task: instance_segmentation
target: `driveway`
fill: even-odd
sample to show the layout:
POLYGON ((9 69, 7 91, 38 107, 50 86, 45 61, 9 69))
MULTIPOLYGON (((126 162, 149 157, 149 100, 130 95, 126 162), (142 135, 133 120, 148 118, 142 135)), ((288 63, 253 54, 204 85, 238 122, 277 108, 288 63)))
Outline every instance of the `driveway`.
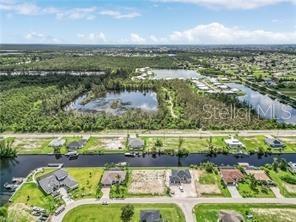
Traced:
POLYGON ((278 187, 270 187, 270 188, 275 195, 276 198, 283 198, 283 196, 282 196, 278 187))
POLYGON ((109 196, 110 192, 110 188, 108 187, 104 188, 106 187, 102 188, 101 190, 103 194, 101 198, 103 200, 109 200, 110 199, 109 196))
POLYGON ((236 186, 232 185, 228 185, 227 187, 230 193, 232 198, 242 198, 239 192, 238 191, 236 186))

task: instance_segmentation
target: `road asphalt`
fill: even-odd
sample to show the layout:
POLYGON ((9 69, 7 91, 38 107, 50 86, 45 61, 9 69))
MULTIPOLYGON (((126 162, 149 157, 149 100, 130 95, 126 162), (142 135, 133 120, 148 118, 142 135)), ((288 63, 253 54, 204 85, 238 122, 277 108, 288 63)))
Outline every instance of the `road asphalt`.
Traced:
MULTIPOLYGON (((266 203, 271 204, 269 203, 280 204, 296 204, 296 198, 181 198, 159 197, 152 198, 137 198, 115 199, 109 199, 108 202, 110 204, 119 203, 123 204, 150 203, 168 203, 166 204, 172 203, 178 205, 182 210, 185 216, 186 222, 195 222, 196 220, 193 210, 195 205, 205 203, 239 203, 237 204, 246 203, 252 204, 257 203, 266 203)), ((91 199, 81 199, 83 200, 78 200, 71 203, 66 206, 64 211, 60 214, 52 217, 51 222, 62 222, 64 216, 71 210, 79 206, 89 204, 101 204, 105 200, 91 199)))

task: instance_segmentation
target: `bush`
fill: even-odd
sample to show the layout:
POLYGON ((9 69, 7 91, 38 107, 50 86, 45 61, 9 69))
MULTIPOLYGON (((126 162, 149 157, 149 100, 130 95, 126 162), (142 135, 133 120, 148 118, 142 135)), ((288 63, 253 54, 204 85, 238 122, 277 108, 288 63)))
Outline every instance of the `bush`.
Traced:
POLYGON ((280 179, 286 182, 287 183, 291 184, 296 185, 296 177, 288 175, 284 175, 284 176, 279 177, 282 178, 280 179))

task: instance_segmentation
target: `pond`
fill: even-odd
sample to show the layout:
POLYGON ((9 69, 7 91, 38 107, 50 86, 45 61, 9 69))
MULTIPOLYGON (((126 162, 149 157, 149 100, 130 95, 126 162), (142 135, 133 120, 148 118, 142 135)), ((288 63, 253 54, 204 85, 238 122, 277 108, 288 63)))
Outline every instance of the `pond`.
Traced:
POLYGON ((189 79, 196 78, 200 77, 200 74, 193 70, 175 69, 152 69, 152 72, 155 74, 154 79, 189 79))
POLYGON ((219 165, 235 165, 240 162, 245 162, 255 166, 261 166, 267 163, 272 163, 275 158, 282 158, 289 162, 289 161, 296 162, 296 154, 282 154, 260 155, 255 154, 251 155, 244 155, 224 154, 210 155, 206 154, 194 153, 184 157, 180 157, 169 155, 146 155, 135 157, 128 157, 123 154, 86 155, 80 155, 78 159, 70 160, 63 155, 20 155, 14 159, 8 159, 0 160, 1 177, 0 180, 0 205, 6 202, 9 198, 11 194, 9 193, 5 193, 3 186, 5 182, 10 182, 13 177, 25 177, 33 170, 40 167, 44 167, 48 165, 48 163, 63 163, 65 167, 102 167, 107 163, 113 163, 126 162, 133 167, 166 167, 189 166, 192 164, 198 164, 202 162, 209 161, 219 165))
POLYGON ((83 101, 86 97, 86 95, 81 96, 74 101, 66 107, 67 111, 73 110, 81 112, 101 113, 104 112, 108 114, 115 115, 121 115, 129 110, 134 109, 139 109, 146 112, 152 112, 157 111, 158 107, 158 102, 156 93, 152 91, 144 91, 146 92, 139 91, 111 91, 113 92, 108 92, 102 97, 97 98, 90 101, 85 104, 84 105, 83 101))
POLYGON ((264 118, 271 119, 275 119, 279 122, 281 122, 295 125, 296 123, 296 109, 291 106, 282 103, 275 99, 273 99, 266 95, 264 95, 244 85, 235 83, 229 83, 228 86, 232 88, 236 88, 242 91, 245 95, 241 96, 238 96, 238 100, 241 102, 245 102, 251 106, 257 113, 260 116, 264 118))

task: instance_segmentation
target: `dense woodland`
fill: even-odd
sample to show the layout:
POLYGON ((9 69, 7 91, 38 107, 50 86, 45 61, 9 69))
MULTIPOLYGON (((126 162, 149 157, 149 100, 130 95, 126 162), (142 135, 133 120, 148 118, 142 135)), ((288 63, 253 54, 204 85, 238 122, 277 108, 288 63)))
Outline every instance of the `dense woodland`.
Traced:
POLYGON ((138 81, 131 81, 127 70, 119 70, 110 72, 103 76, 83 76, 61 75, 31 76, 26 75, 16 76, 0 76, 0 131, 32 132, 37 131, 41 132, 64 131, 87 131, 107 129, 138 129, 142 128, 149 129, 175 128, 210 129, 248 129, 281 128, 289 126, 277 124, 277 122, 259 119, 252 111, 248 116, 250 118, 240 118, 248 112, 244 109, 240 110, 240 115, 231 115, 231 110, 234 106, 239 108, 234 99, 223 97, 210 97, 196 92, 194 87, 188 82, 182 80, 158 81, 154 80, 138 81), (94 97, 99 95, 103 92, 110 90, 149 90, 156 91, 159 105, 157 113, 146 113, 139 110, 131 110, 121 116, 115 116, 95 113, 89 114, 64 111, 64 107, 80 95, 86 93, 94 97), (215 110, 224 110, 225 115, 221 116, 211 116, 215 110), (176 115, 172 115, 171 110, 167 107, 170 101, 173 105, 173 111, 176 115))

